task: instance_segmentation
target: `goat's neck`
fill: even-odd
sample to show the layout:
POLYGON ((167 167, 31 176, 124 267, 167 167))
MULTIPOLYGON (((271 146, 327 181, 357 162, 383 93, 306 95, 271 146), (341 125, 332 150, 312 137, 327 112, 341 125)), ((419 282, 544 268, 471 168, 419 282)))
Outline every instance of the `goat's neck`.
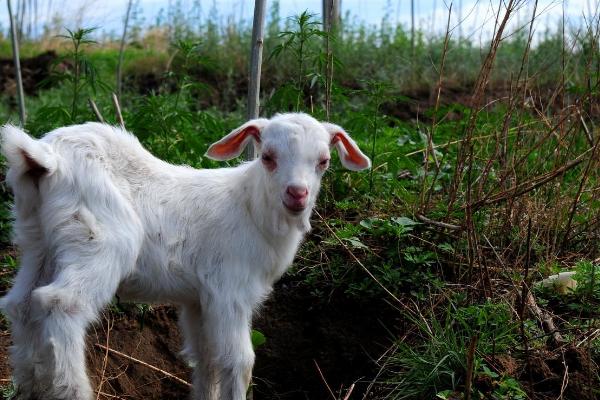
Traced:
POLYGON ((281 200, 278 194, 268 191, 270 186, 259 162, 255 161, 242 166, 243 172, 241 175, 242 182, 241 183, 243 190, 241 191, 243 204, 248 213, 249 217, 254 223, 259 231, 274 244, 283 241, 299 241, 310 228, 309 218, 311 210, 300 216, 291 216, 281 205, 281 200))

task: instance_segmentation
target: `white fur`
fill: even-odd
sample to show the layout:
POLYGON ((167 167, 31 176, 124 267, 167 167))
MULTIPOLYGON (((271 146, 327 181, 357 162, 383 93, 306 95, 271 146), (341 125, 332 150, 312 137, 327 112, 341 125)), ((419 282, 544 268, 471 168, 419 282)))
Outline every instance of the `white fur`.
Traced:
POLYGON ((0 303, 11 322, 13 337, 11 360, 19 399, 53 399, 92 400, 93 391, 85 371, 85 331, 116 292, 122 299, 149 302, 169 302, 180 306, 180 323, 185 339, 185 353, 194 365, 194 399, 244 400, 254 360, 250 334, 251 315, 291 263, 304 234, 310 229, 309 218, 317 196, 323 171, 317 167, 320 159, 330 154, 331 128, 304 114, 281 114, 270 120, 252 120, 233 133, 253 123, 260 132, 259 152, 267 148, 277 153, 277 169, 269 172, 260 159, 232 168, 201 170, 165 163, 144 150, 136 138, 121 129, 96 123, 60 128, 37 141, 10 125, 2 129, 2 148, 10 167, 7 178, 15 194, 14 242, 22 249, 21 265, 13 287, 0 303), (286 190, 291 184, 308 188, 307 209, 294 214, 283 206, 286 190))

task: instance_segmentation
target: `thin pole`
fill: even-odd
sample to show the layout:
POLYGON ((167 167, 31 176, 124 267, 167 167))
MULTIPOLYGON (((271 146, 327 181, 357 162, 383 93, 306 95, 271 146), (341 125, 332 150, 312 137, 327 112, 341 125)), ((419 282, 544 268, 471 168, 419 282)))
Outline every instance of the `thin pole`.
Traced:
MULTIPOLYGON (((259 116, 260 106, 260 86, 263 43, 266 5, 266 0, 255 0, 254 17, 253 23, 252 40, 251 58, 249 70, 249 79, 247 113, 248 119, 254 119, 259 116)), ((253 146, 248 146, 245 151, 245 159, 250 160, 255 159, 255 151, 253 146)))
POLYGON ((126 39, 126 35, 130 16, 130 12, 132 7, 133 0, 129 0, 126 13, 124 24, 123 34, 121 39, 119 55, 118 63, 117 68, 117 96, 120 100, 122 96, 122 66, 124 58, 124 51, 126 39))
POLYGON ((11 5, 11 1, 7 0, 8 11, 11 28, 11 34, 13 54, 13 59, 15 68, 15 72, 17 83, 17 91, 19 108, 20 116, 20 124, 22 128, 25 124, 26 116, 24 100, 24 96, 19 53, 19 48, 17 40, 17 31, 15 23, 13 16, 11 5))
POLYGON ((324 31, 328 31, 338 26, 341 18, 341 0, 323 0, 322 3, 323 23, 322 23, 324 31))
POLYGON ((414 63, 415 49, 415 17, 414 4, 414 0, 411 0, 411 51, 412 59, 411 63, 415 64, 414 63))

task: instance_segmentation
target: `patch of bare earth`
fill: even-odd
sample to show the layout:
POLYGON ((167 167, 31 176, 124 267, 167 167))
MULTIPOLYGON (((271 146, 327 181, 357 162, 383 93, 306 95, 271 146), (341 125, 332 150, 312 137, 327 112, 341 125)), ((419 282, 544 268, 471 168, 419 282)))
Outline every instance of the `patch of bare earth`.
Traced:
MULTIPOLYGON (((254 328, 266 335, 266 343, 257 349, 253 383, 253 399, 282 399, 291 400, 327 398, 330 394, 325 382, 334 393, 346 393, 354 382, 353 396, 362 396, 377 371, 376 359, 389 347, 391 340, 387 329, 393 330, 392 310, 382 311, 383 301, 371 304, 343 298, 326 300, 312 296, 308 287, 296 282, 284 282, 279 284, 255 319, 254 328)), ((186 382, 191 382, 191 370, 179 355, 182 340, 178 329, 176 308, 169 306, 155 306, 143 316, 131 310, 123 312, 106 311, 98 322, 89 329, 87 343, 88 373, 94 386, 100 390, 99 399, 186 399, 189 395, 190 389, 186 382)), ((7 329, 0 336, 0 378, 8 379, 10 375, 7 352, 11 340, 7 329)))

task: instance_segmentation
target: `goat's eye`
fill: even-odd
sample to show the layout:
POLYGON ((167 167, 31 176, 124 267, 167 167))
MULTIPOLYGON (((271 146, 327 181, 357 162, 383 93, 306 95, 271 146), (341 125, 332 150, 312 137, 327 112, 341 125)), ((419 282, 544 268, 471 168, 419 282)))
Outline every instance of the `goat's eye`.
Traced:
POLYGON ((276 163, 275 156, 269 153, 263 153, 261 156, 261 160, 263 164, 268 170, 272 170, 276 168, 276 163))
POLYGON ((324 159, 321 159, 318 164, 318 168, 323 170, 326 169, 329 165, 329 163, 330 159, 328 158, 324 159))

